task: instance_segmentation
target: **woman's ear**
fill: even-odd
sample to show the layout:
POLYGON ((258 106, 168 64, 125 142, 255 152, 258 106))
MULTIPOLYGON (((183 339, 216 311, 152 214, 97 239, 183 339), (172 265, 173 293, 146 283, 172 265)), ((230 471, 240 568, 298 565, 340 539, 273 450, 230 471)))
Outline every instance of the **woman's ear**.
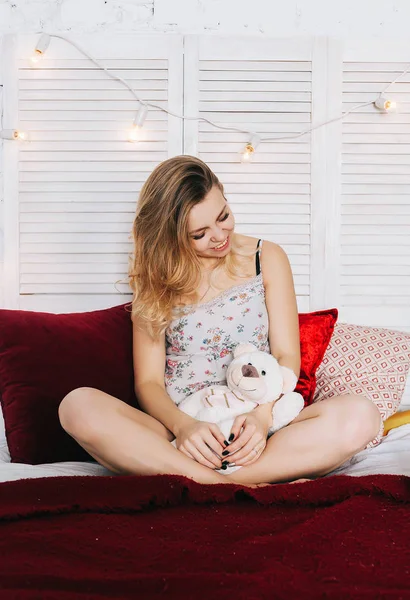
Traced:
POLYGON ((236 347, 233 353, 233 357, 236 358, 243 354, 254 352, 258 350, 253 344, 247 343, 239 343, 236 347))

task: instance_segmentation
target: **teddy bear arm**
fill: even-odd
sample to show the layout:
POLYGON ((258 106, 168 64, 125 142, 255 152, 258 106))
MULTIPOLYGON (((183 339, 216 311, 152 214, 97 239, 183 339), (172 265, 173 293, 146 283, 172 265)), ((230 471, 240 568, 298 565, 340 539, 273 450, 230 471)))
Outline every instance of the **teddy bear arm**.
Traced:
POLYGON ((304 400, 300 393, 291 392, 290 393, 283 395, 274 405, 272 409, 272 417, 273 423, 268 433, 271 434, 287 425, 295 419, 304 407, 304 400))
POLYGON ((191 417, 196 418, 203 406, 203 398, 208 394, 208 388, 204 388, 184 398, 178 405, 178 408, 183 412, 191 417))

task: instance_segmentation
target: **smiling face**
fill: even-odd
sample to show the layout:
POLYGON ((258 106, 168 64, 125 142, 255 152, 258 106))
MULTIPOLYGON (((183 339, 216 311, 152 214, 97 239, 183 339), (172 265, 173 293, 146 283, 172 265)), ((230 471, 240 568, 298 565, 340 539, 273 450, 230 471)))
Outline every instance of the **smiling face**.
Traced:
POLYGON ((205 258, 220 258, 227 255, 230 251, 231 243, 231 235, 234 230, 235 221, 232 213, 222 193, 215 185, 205 197, 203 201, 196 205, 190 210, 188 220, 188 230, 191 243, 198 256, 205 258))

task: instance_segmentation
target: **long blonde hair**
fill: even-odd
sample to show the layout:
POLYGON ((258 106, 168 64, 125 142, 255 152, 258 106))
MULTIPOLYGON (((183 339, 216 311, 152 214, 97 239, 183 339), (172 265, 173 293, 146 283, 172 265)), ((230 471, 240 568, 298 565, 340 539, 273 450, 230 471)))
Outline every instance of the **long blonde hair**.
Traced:
MULTIPOLYGON (((169 323, 176 315, 181 297, 192 298, 193 302, 198 301, 197 289, 201 276, 201 263, 191 244, 188 233, 188 215, 192 207, 203 201, 208 192, 216 185, 223 195, 223 186, 209 167, 197 157, 188 155, 179 155, 161 162, 149 176, 141 188, 132 229, 133 245, 133 252, 130 257, 128 273, 129 284, 134 293, 131 312, 133 321, 137 317, 152 338, 156 338, 165 331, 169 323)), ((210 284, 215 286, 214 280, 218 271, 224 270, 234 277, 248 277, 241 269, 243 263, 240 257, 253 255, 255 251, 250 252, 239 245, 237 238, 234 233, 231 237, 231 251, 218 261, 218 265, 211 274, 210 284)))

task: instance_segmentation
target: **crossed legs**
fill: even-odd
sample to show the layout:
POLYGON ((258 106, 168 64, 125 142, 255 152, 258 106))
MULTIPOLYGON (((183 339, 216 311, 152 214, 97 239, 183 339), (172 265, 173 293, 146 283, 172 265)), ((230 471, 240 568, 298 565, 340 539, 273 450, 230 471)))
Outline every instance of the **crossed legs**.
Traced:
POLYGON ((249 467, 245 466, 231 474, 220 474, 194 461, 169 444, 174 437, 170 431, 150 416, 127 405, 116 398, 93 388, 79 388, 69 393, 60 404, 59 415, 62 426, 86 451, 105 467, 119 474, 181 474, 201 483, 239 483, 252 486, 265 482, 275 483, 290 481, 301 478, 316 478, 329 473, 365 447, 377 434, 380 424, 380 414, 376 406, 367 398, 355 395, 346 395, 322 401, 305 408, 292 423, 271 436, 261 457, 249 467))

